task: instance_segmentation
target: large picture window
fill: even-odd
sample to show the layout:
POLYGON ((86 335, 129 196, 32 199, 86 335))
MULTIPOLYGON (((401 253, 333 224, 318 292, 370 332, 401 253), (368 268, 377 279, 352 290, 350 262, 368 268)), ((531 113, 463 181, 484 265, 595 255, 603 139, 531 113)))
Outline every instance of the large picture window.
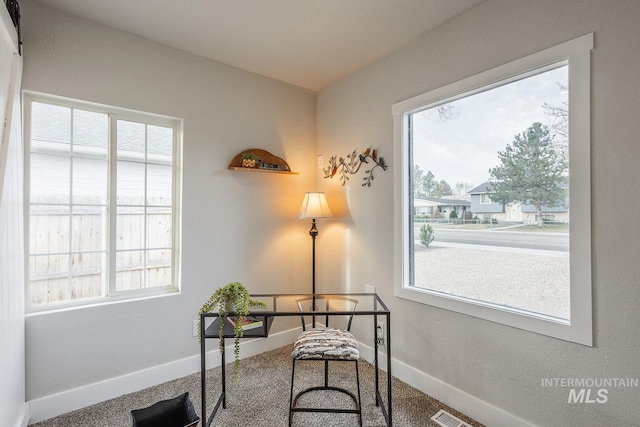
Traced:
POLYGON ((28 93, 25 97, 25 139, 29 146, 27 158, 29 234, 27 302, 31 310, 98 301, 102 299, 170 292, 178 289, 179 243, 179 222, 177 204, 179 200, 181 120, 28 93))
POLYGON ((396 224, 398 228, 396 247, 396 294, 405 298, 588 345, 592 344, 591 319, 590 217, 589 64, 592 36, 588 35, 439 89, 396 104, 393 108, 396 138, 396 224))

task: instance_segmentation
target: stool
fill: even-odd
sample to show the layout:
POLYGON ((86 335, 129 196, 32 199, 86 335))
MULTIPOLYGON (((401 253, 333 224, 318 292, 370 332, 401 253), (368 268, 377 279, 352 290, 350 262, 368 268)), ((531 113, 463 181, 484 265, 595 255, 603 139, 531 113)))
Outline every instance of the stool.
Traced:
POLYGON ((362 426, 362 416, 358 362, 359 358, 358 344, 353 335, 347 330, 332 328, 316 328, 305 331, 299 336, 294 345, 294 349, 291 355, 292 359, 292 369, 289 416, 289 426, 291 426, 294 412, 347 413, 357 414, 359 426, 362 426), (351 397, 355 405, 355 409, 326 408, 322 407, 301 407, 297 405, 298 399, 304 394, 320 390, 329 390, 339 392, 351 397), (324 385, 306 388, 293 396, 296 361, 324 361, 324 385), (357 397, 350 391, 340 387, 328 386, 328 367, 329 361, 354 362, 356 370, 357 397))

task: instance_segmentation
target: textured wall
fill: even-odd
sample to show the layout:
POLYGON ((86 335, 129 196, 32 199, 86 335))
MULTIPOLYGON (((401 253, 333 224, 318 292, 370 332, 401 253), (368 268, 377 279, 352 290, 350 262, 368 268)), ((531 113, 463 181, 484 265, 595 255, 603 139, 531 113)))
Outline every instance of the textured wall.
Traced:
MULTIPOLYGON (((363 285, 374 285, 392 310, 393 353, 395 359, 532 423, 547 426, 626 426, 638 424, 640 388, 611 388, 605 404, 568 404, 568 388, 542 388, 542 378, 639 378, 638 310, 640 267, 637 261, 637 243, 640 239, 640 224, 635 220, 639 201, 638 171, 640 167, 640 82, 637 78, 640 60, 637 42, 640 38, 640 2, 631 0, 571 1, 547 0, 489 0, 386 58, 318 93, 318 154, 345 154, 356 148, 374 146, 393 165, 392 104, 594 31, 596 47, 592 54, 592 197, 594 348, 586 347, 393 297, 393 172, 379 172, 371 188, 363 188, 354 180, 344 188, 335 180, 323 180, 320 188, 341 202, 348 215, 344 230, 334 227, 327 237, 341 244, 330 251, 345 253, 331 273, 324 273, 322 286, 333 283, 361 291, 363 285)), ((331 255, 324 244, 319 248, 323 256, 331 255)))
POLYGON ((199 354, 199 343, 191 336, 192 324, 201 305, 218 286, 233 281, 243 282, 254 292, 294 292, 309 285, 308 223, 295 219, 304 191, 314 190, 317 172, 315 165, 315 94, 298 88, 185 53, 121 32, 48 9, 28 1, 22 3, 24 53, 24 88, 89 101, 177 117, 184 119, 182 270, 182 293, 178 295, 28 316, 26 324, 27 368, 27 399, 34 399, 199 354), (285 158, 298 175, 231 172, 226 166, 239 151, 251 147, 262 148, 285 158))

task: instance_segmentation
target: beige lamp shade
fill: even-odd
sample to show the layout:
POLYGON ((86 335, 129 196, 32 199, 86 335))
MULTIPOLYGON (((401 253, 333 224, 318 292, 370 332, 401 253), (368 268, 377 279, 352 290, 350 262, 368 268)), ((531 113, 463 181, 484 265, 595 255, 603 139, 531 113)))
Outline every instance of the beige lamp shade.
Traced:
POLYGON ((312 218, 316 219, 319 218, 329 218, 333 217, 328 205, 325 194, 324 192, 307 192, 305 194, 299 214, 299 219, 312 218))

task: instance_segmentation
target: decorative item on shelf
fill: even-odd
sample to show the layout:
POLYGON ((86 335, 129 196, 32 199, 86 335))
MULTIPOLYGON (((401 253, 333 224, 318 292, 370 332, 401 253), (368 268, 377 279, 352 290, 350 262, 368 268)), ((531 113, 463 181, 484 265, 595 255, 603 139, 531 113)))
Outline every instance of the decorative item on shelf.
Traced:
POLYGON ((276 156, 265 150, 259 149, 248 149, 241 152, 233 158, 228 167, 231 170, 256 171, 262 171, 283 173, 290 174, 297 174, 297 172, 292 172, 286 161, 281 158, 276 156))
POLYGON ((373 171, 375 168, 379 167, 386 171, 388 167, 382 157, 378 157, 376 149, 367 148, 364 152, 358 154, 357 149, 351 153, 347 154, 346 159, 342 157, 338 159, 335 155, 330 158, 328 168, 323 168, 324 178, 332 178, 336 173, 340 173, 343 187, 349 179, 348 175, 357 173, 360 169, 363 163, 368 164, 370 159, 373 163, 372 167, 364 172, 366 176, 361 179, 365 182, 361 185, 369 187, 374 178, 373 171))
POLYGON ((243 152, 242 155, 242 167, 253 168, 256 166, 256 157, 253 153, 249 152, 243 152))
MULTIPOLYGON (((249 311, 249 307, 267 307, 267 303, 251 299, 248 290, 241 284, 237 282, 232 282, 218 289, 211 295, 206 303, 200 309, 199 314, 215 312, 217 310, 219 315, 218 320, 219 349, 220 353, 224 353, 224 327, 225 319, 230 312, 234 312, 234 360, 235 376, 236 382, 239 382, 240 370, 239 347, 240 339, 243 335, 243 329, 242 322, 238 322, 237 319, 247 318, 249 311)), ((201 323, 198 328, 202 328, 201 323)))

